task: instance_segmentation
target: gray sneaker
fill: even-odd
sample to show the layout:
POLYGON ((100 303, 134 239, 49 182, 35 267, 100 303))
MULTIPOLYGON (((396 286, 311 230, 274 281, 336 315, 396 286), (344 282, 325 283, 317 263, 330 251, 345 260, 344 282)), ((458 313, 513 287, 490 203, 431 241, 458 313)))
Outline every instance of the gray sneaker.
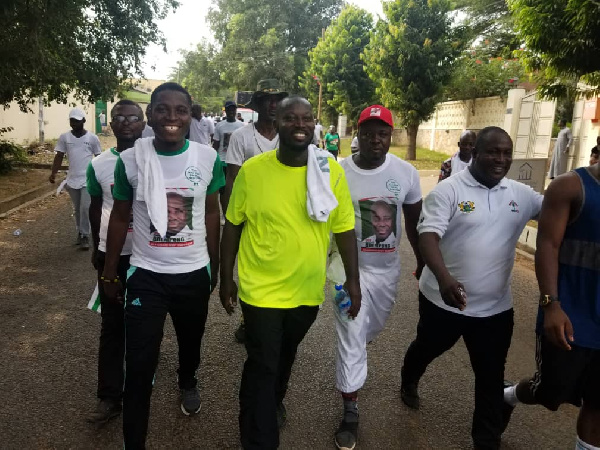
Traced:
POLYGON ((80 249, 84 251, 88 251, 90 248, 89 237, 87 236, 82 236, 81 239, 81 245, 80 249))
POLYGON ((198 391, 196 387, 188 389, 181 389, 181 409, 183 413, 187 416, 191 415, 196 414, 200 411, 201 407, 201 401, 200 396, 198 391))
POLYGON ((107 422, 111 419, 117 417, 121 413, 122 409, 121 402, 109 399, 102 399, 99 400, 95 409, 87 418, 87 422, 95 424, 102 424, 107 422))
POLYGON ((345 412, 344 416, 335 435, 335 444, 338 449, 343 450, 351 450, 355 448, 358 440, 358 414, 353 414, 349 412, 345 412))
POLYGON ((82 235, 78 233, 77 236, 76 240, 74 244, 74 245, 78 246, 81 245, 82 237, 82 235))

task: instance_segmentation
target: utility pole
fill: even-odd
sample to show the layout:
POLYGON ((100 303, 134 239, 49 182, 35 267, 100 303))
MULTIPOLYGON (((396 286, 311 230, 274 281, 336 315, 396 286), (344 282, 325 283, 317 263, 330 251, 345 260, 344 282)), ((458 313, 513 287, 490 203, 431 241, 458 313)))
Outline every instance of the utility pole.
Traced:
POLYGON ((319 82, 318 81, 319 87, 319 94, 318 105, 318 109, 317 120, 321 121, 321 113, 322 95, 322 84, 319 82))
POLYGON ((40 144, 44 144, 45 140, 44 123, 44 101, 43 96, 38 97, 39 112, 38 116, 39 134, 39 142, 40 144))

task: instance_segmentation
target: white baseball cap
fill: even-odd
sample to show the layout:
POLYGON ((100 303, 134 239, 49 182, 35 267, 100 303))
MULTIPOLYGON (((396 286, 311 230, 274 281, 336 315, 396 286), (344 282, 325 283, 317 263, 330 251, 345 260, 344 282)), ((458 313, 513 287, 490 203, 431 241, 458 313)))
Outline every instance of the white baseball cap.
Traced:
POLYGON ((79 121, 85 119, 86 116, 84 112, 78 108, 74 108, 70 111, 69 115, 69 119, 74 119, 79 121))

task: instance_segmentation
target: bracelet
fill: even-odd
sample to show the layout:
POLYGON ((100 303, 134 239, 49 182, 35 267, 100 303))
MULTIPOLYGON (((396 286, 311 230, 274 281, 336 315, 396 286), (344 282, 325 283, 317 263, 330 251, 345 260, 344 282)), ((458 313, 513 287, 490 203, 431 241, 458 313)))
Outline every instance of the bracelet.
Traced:
POLYGON ((113 279, 107 278, 101 275, 100 280, 106 283, 116 283, 120 282, 120 278, 117 276, 113 279))

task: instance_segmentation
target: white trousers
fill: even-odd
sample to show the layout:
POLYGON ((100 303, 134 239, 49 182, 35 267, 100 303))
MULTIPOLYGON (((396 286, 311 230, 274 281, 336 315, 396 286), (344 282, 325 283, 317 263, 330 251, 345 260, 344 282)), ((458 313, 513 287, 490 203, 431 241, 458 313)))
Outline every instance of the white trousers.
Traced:
POLYGON ((376 338, 383 329, 395 303, 396 289, 400 274, 400 270, 394 270, 384 273, 373 273, 360 270, 360 279, 362 299, 360 312, 354 320, 346 322, 341 319, 337 305, 334 312, 337 336, 336 369, 336 388, 343 393, 352 393, 362 388, 367 377, 367 343, 376 338))

